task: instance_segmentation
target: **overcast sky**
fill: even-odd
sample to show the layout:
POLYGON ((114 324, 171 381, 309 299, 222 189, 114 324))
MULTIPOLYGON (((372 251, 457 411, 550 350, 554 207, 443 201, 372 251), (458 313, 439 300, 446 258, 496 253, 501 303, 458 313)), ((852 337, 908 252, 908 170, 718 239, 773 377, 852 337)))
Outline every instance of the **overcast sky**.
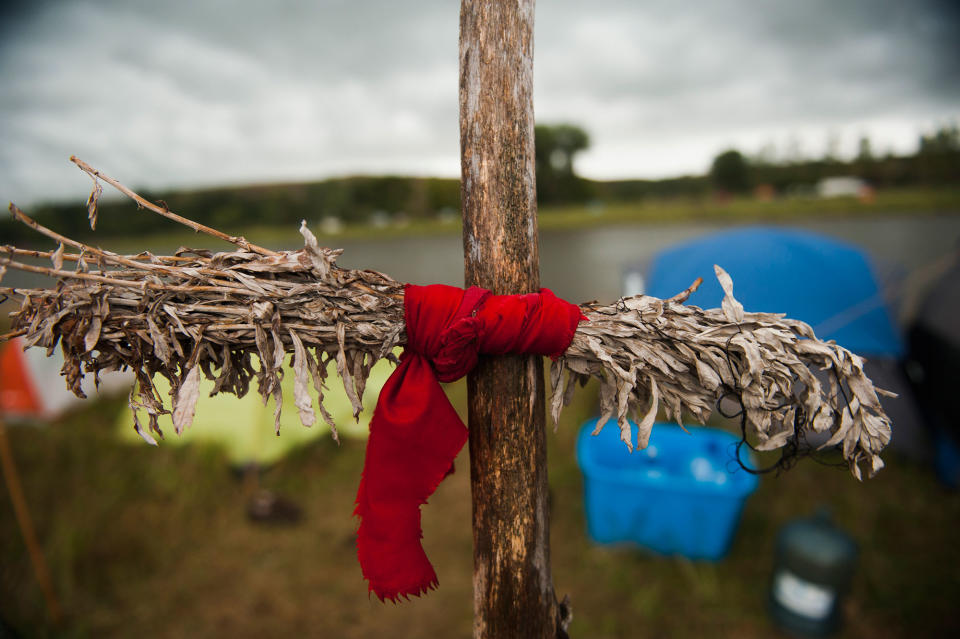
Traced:
MULTIPOLYGON (((454 0, 317 0, 313 2, 226 0, 33 0, 2 4, 0 19, 0 199, 27 204, 44 199, 85 198, 89 182, 66 159, 73 153, 131 186, 161 188, 309 179, 360 173, 459 175, 457 81, 458 3, 454 0)), ((704 172, 715 153, 732 145, 752 154, 765 145, 780 153, 822 154, 829 138, 837 140, 841 151, 852 151, 860 135, 870 135, 875 151, 912 151, 919 133, 960 118, 960 3, 950 0, 541 0, 537 7, 535 43, 535 107, 538 123, 572 122, 588 130, 593 144, 577 161, 579 172, 592 178, 651 177, 704 172)))

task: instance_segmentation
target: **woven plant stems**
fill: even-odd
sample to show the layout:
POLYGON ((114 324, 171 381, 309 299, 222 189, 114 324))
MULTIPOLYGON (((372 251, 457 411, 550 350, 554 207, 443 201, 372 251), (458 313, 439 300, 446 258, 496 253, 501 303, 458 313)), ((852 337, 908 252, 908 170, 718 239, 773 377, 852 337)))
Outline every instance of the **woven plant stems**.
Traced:
POLYGON ((878 394, 893 395, 876 388, 863 371, 863 359, 837 344, 817 339, 810 325, 773 313, 747 313, 733 295, 733 284, 728 274, 716 265, 715 273, 726 294, 721 309, 704 310, 683 303, 695 287, 668 301, 646 296, 625 297, 613 305, 586 304, 581 308, 590 321, 581 323, 567 352, 553 364, 551 377, 554 390, 551 409, 555 420, 578 384, 592 377, 600 381, 601 416, 596 432, 611 420, 618 425, 624 444, 633 449, 628 418, 634 415, 638 425, 637 448, 645 448, 660 407, 681 425, 684 413, 704 424, 724 397, 737 399, 746 433, 760 451, 774 450, 804 440, 809 433, 830 433, 821 448, 842 444, 843 455, 855 477, 861 478, 860 463, 866 463, 871 476, 884 465, 878 454, 891 439, 890 421, 880 404, 878 394))
MULTIPOLYGON (((186 226, 238 245, 237 251, 216 253, 182 248, 174 256, 120 255, 77 242, 43 226, 11 204, 10 211, 16 219, 58 243, 56 251, 32 251, 0 246, 0 271, 13 268, 58 278, 55 287, 47 289, 0 289, 21 302, 13 316, 13 330, 2 338, 22 335, 26 346, 46 347, 48 354, 59 344, 66 360, 62 372, 71 391, 82 397, 81 383, 84 371, 95 374, 129 368, 136 380, 129 397, 137 431, 151 444, 161 435, 158 416, 170 413, 177 433, 190 425, 198 397, 200 374, 214 381, 214 391, 244 396, 255 378, 262 399, 275 398, 275 421, 278 429, 285 354, 292 354, 290 364, 295 376, 295 401, 302 422, 308 426, 317 421, 309 388, 318 395, 320 413, 337 438, 336 425, 322 404, 328 367, 333 362, 357 415, 362 410, 361 399, 370 368, 403 341, 403 285, 378 272, 337 268, 334 262, 341 251, 322 248, 303 224, 304 249, 275 252, 187 220, 186 226), (158 373, 171 383, 171 401, 165 402, 152 383, 158 373), (23 257, 51 259, 51 267, 19 262, 23 257)), ((107 176, 73 158, 84 171, 117 187, 144 207, 180 222, 185 219, 145 200, 107 176)), ((98 182, 90 199, 94 207, 100 191, 98 182)))
MULTIPOLYGON (((300 228, 305 247, 292 251, 273 251, 195 223, 148 201, 77 159, 73 160, 94 179, 90 216, 95 221, 100 179, 114 186, 146 208, 239 247, 230 253, 183 249, 170 256, 120 255, 77 242, 42 226, 11 204, 14 217, 59 244, 53 252, 0 247, 0 276, 9 267, 58 278, 52 289, 0 288, 0 292, 20 301, 10 331, 0 339, 22 336, 27 346, 62 349, 67 387, 82 398, 81 376, 128 368, 136 375, 129 399, 137 432, 151 444, 161 435, 158 416, 170 413, 177 433, 192 424, 201 375, 215 382, 213 392, 245 396, 255 379, 260 397, 275 400, 275 425, 280 428, 281 378, 287 370, 295 376, 295 403, 303 425, 315 424, 313 392, 321 415, 337 438, 336 425, 323 404, 328 366, 333 364, 357 415, 361 412, 363 391, 372 365, 405 343, 403 284, 379 272, 338 268, 339 249, 322 248, 304 223, 300 228), (166 402, 152 382, 158 373, 170 381, 171 397, 166 402), (23 263, 22 258, 51 259, 50 267, 23 263)), ((615 422, 627 447, 645 447, 660 407, 680 424, 685 413, 704 423, 722 398, 739 400, 745 432, 761 451, 793 445, 811 432, 830 434, 823 447, 839 445, 852 473, 860 479, 862 463, 871 475, 884 466, 879 454, 890 438, 890 421, 879 404, 878 392, 863 371, 863 359, 840 346, 817 339, 809 325, 771 313, 747 313, 733 295, 733 281, 719 266, 715 272, 726 294, 721 309, 703 310, 683 303, 700 282, 667 301, 647 296, 625 297, 610 305, 591 303, 580 306, 589 321, 581 322, 565 355, 553 363, 551 412, 556 421, 578 385, 594 377, 599 381, 602 415, 597 428, 615 422), (628 418, 634 416, 639 426, 636 443, 632 440, 628 418)))

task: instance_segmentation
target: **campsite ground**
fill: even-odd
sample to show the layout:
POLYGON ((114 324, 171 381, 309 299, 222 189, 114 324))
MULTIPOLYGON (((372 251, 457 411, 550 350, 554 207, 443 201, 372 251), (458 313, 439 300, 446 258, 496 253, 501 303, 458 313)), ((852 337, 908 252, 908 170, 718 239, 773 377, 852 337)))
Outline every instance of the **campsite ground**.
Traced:
MULTIPOLYGON (((352 505, 363 456, 363 441, 349 439, 339 448, 325 437, 299 450, 264 473, 264 485, 293 499, 304 508, 304 521, 294 526, 252 524, 245 519, 243 489, 231 473, 225 452, 209 445, 151 447, 117 438, 116 415, 126 407, 121 399, 93 403, 47 427, 16 427, 9 430, 29 502, 68 618, 61 628, 51 628, 5 493, 0 503, 0 617, 27 637, 251 637, 274 636, 378 637, 469 637, 471 625, 471 546, 468 465, 464 452, 458 461, 459 471, 444 483, 424 510, 425 546, 440 575, 441 588, 425 597, 393 606, 369 599, 354 555, 352 505)), ((584 529, 581 479, 575 461, 574 444, 578 426, 595 412, 595 395, 589 386, 566 412, 556 434, 548 433, 552 503, 552 559, 557 593, 570 593, 575 611, 571 637, 775 637, 764 609, 775 533, 781 525, 824 504, 860 544, 862 555, 848 603, 845 637, 952 636, 960 627, 954 608, 960 589, 954 575, 960 556, 954 537, 960 514, 960 495, 946 491, 928 470, 887 454, 888 467, 876 478, 859 484, 846 472, 807 461, 779 476, 766 476, 747 503, 730 555, 718 564, 652 556, 631 548, 609 549, 591 545, 584 529)), ((448 388, 456 406, 464 407, 464 384, 448 388)))
MULTIPOLYGON (((126 403, 122 398, 90 403, 46 427, 19 426, 8 429, 27 496, 67 619, 59 629, 49 625, 6 491, 0 491, 0 618, 26 637, 251 637, 274 636, 382 637, 469 637, 472 613, 470 504, 466 452, 458 460, 459 472, 447 479, 424 510, 425 546, 440 575, 441 589, 397 606, 369 599, 355 558, 352 505, 363 457, 363 441, 348 440, 339 448, 325 437, 301 448, 264 473, 264 485, 296 501, 305 511, 298 526, 259 526, 246 520, 244 488, 231 471, 227 452, 210 444, 150 447, 117 436, 117 420, 126 403)), ((960 550, 954 539, 960 516, 960 495, 942 488, 930 470, 887 453, 888 466, 876 478, 859 484, 848 473, 808 461, 779 476, 766 476, 747 504, 730 555, 718 564, 651 556, 636 549, 595 547, 585 533, 581 480, 573 452, 578 426, 596 412, 595 390, 588 386, 566 412, 557 432, 548 434, 552 504, 551 553, 557 594, 572 596, 574 615, 571 637, 775 637, 764 605, 776 532, 786 522, 825 505, 860 544, 861 559, 846 607, 847 626, 841 636, 883 638, 956 635, 960 625, 954 609, 960 590, 955 574, 960 550)), ((881 194, 872 205, 840 200, 824 208, 764 208, 763 203, 737 202, 697 209, 688 204, 663 202, 624 208, 545 210, 540 221, 545 230, 609 223, 702 221, 807 220, 813 212, 848 217, 881 217, 889 212, 960 210, 957 191, 934 194, 881 194)), ((381 233, 455 233, 455 227, 438 222, 424 228, 345 232, 343 239, 359 240, 381 233)), ((260 229, 245 235, 266 245, 281 235, 277 229, 260 229)), ((461 413, 466 400, 463 383, 448 388, 461 413)), ((130 237, 129 250, 144 248, 130 237)), ((164 238, 176 247, 183 237, 164 238)), ((293 232, 283 229, 284 244, 293 232)))

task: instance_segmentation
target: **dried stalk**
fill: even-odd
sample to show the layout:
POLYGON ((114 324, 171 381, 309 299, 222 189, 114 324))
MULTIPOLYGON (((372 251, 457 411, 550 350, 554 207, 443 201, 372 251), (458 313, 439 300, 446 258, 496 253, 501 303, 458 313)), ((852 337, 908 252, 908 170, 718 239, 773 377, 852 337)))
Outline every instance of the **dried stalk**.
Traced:
MULTIPOLYGON (((20 300, 20 309, 12 314, 14 329, 0 340, 23 334, 27 346, 63 349, 65 363, 61 372, 71 390, 82 398, 81 375, 130 368, 136 376, 129 400, 138 434, 155 445, 160 414, 171 414, 177 433, 192 423, 201 374, 214 381, 213 394, 224 392, 244 396, 255 378, 262 400, 275 399, 275 425, 279 428, 283 366, 288 354, 295 379, 295 404, 304 426, 316 422, 309 387, 317 393, 321 415, 337 438, 336 426, 323 403, 328 364, 333 363, 357 415, 371 366, 405 341, 402 284, 375 271, 342 269, 334 263, 341 250, 321 248, 304 223, 300 230, 306 245, 297 251, 271 251, 190 221, 146 200, 76 158, 71 159, 94 179, 95 188, 88 202, 91 223, 95 223, 100 178, 134 199, 140 206, 240 247, 232 253, 182 249, 173 256, 119 255, 76 242, 40 225, 11 205, 14 217, 60 244, 56 251, 40 252, 0 246, 0 278, 7 266, 59 278, 53 289, 0 289, 20 300), (151 381, 159 373, 171 385, 169 409, 151 381), (13 261, 13 256, 50 258, 51 268, 13 261), (140 423, 140 409, 147 413, 147 428, 140 423), (65 261, 76 266, 64 271, 65 261)), ((612 305, 584 304, 581 308, 590 321, 581 323, 568 350, 552 367, 552 414, 556 421, 577 385, 592 377, 599 379, 602 417, 597 430, 614 418, 629 449, 634 449, 627 417, 634 414, 639 425, 637 447, 645 448, 660 405, 680 423, 685 412, 704 423, 720 399, 731 395, 741 402, 744 427, 761 451, 779 448, 801 439, 809 431, 831 433, 824 447, 839 444, 854 476, 861 477, 860 462, 868 463, 871 475, 883 466, 878 454, 890 439, 890 424, 871 381, 863 374, 863 360, 840 346, 818 340, 809 325, 769 313, 746 313, 733 296, 730 277, 718 266, 715 271, 726 293, 721 309, 703 310, 683 303, 699 283, 667 301, 645 296, 626 297, 612 305)))
POLYGON ((102 180, 133 200, 142 208, 146 208, 162 216, 184 225, 197 232, 201 232, 235 245, 243 250, 264 255, 276 255, 276 252, 258 246, 248 242, 243 237, 231 236, 169 211, 166 206, 155 204, 140 196, 116 180, 91 167, 86 163, 75 156, 71 156, 70 160, 74 163, 93 180, 94 187, 88 200, 88 209, 91 228, 95 229, 97 217, 97 206, 102 189, 97 179, 102 180))

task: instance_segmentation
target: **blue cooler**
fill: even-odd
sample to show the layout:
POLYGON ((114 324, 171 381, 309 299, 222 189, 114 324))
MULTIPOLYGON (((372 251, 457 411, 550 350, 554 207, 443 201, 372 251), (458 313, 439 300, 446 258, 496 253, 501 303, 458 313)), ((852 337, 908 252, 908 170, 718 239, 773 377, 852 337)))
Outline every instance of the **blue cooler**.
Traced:
MULTIPOLYGON (((600 544, 632 542, 662 554, 678 554, 694 559, 720 559, 728 552, 745 500, 758 487, 757 477, 741 468, 736 459, 736 437, 723 431, 700 427, 687 427, 687 433, 674 424, 655 423, 648 448, 631 454, 620 439, 617 423, 608 423, 597 437, 590 435, 598 422, 594 419, 583 424, 577 441, 577 460, 584 476, 585 508, 589 536, 600 544)), ((636 425, 631 423, 634 442, 636 437, 636 425)))

